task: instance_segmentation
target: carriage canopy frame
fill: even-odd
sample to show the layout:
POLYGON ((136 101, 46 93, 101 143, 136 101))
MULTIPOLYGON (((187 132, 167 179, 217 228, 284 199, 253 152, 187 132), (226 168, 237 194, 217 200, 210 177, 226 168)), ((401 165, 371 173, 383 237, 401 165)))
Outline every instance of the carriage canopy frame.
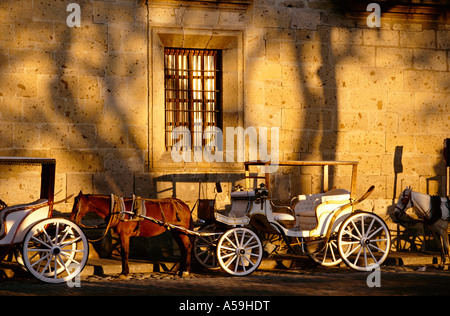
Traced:
POLYGON ((351 186, 350 195, 351 197, 355 197, 356 192, 357 178, 357 169, 358 161, 280 161, 276 163, 267 162, 259 161, 248 161, 243 164, 245 164, 245 184, 247 189, 251 188, 250 187, 250 179, 265 179, 265 184, 268 190, 270 196, 270 172, 266 172, 270 168, 265 168, 266 171, 263 176, 256 176, 250 175, 250 166, 265 166, 267 167, 272 166, 312 166, 323 167, 323 191, 325 192, 329 190, 329 166, 344 166, 342 165, 352 166, 351 186))
POLYGON ((55 178, 56 166, 56 159, 52 158, 44 158, 22 157, 0 157, 0 165, 41 165, 41 177, 40 198, 48 200, 50 208, 50 217, 52 212, 54 199, 55 178))

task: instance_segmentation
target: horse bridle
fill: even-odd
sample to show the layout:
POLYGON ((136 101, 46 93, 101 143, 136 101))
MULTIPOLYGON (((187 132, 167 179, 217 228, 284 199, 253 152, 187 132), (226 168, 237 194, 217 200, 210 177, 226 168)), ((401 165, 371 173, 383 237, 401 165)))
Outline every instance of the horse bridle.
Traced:
POLYGON ((405 214, 405 211, 407 206, 411 201, 411 206, 413 206, 412 193, 412 191, 411 190, 409 194, 410 195, 406 194, 406 189, 402 195, 402 208, 398 207, 397 203, 395 206, 395 209, 400 211, 403 214, 405 214))
MULTIPOLYGON (((80 201, 78 201, 77 210, 75 214, 74 222, 81 227, 87 229, 94 229, 101 228, 106 226, 107 227, 106 231, 108 231, 108 229, 113 227, 117 224, 118 220, 118 216, 117 215, 121 212, 117 212, 111 211, 104 219, 108 218, 108 220, 101 224, 93 226, 87 226, 81 223, 81 218, 78 222, 77 219, 78 215, 80 211, 81 205, 80 201)), ((99 211, 99 209, 88 200, 87 202, 89 207, 91 207, 99 211)))

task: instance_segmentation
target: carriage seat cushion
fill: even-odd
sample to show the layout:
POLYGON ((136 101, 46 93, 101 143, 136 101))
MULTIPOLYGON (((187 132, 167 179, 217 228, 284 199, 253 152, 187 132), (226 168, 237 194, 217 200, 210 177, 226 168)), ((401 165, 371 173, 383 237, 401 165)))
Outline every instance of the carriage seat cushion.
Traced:
POLYGON ((298 202, 294 206, 295 214, 297 215, 311 217, 315 217, 316 207, 322 203, 330 201, 342 201, 350 199, 350 192, 344 189, 335 189, 329 191, 325 193, 305 195, 298 195, 298 202))
POLYGON ((298 201, 294 206, 294 208, 295 214, 300 216, 315 217, 315 210, 317 206, 321 203, 321 197, 325 194, 312 194, 308 195, 299 195, 298 197, 298 201))
POLYGON ((274 219, 277 221, 294 221, 295 219, 291 214, 283 213, 273 213, 274 219))

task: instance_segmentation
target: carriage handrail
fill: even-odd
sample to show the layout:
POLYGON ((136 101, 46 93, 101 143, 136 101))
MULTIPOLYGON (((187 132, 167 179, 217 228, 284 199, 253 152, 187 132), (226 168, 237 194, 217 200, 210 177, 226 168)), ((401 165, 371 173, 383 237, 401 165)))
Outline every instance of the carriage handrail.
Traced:
POLYGON ((358 163, 357 161, 291 161, 265 162, 259 160, 255 161, 248 161, 244 162, 245 168, 246 189, 250 188, 249 181, 250 178, 264 178, 266 186, 270 193, 270 172, 265 172, 264 177, 250 176, 249 170, 250 166, 323 166, 323 181, 324 191, 328 191, 328 167, 331 166, 345 165, 352 166, 351 190, 350 191, 353 198, 357 190, 356 189, 357 167, 358 163))

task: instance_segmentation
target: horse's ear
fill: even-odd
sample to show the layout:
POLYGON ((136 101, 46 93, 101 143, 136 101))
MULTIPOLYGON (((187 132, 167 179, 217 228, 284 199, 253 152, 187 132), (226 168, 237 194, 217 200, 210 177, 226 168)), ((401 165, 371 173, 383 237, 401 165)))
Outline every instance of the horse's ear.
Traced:
POLYGON ((81 189, 78 195, 83 195, 82 191, 81 189))

